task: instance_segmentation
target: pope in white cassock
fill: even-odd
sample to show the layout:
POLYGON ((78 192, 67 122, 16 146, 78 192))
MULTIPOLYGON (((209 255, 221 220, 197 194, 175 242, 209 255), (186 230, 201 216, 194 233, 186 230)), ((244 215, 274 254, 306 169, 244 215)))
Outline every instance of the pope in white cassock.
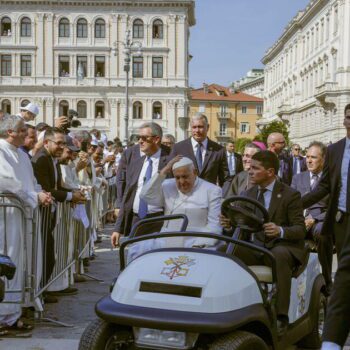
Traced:
MULTIPOLYGON (((148 205, 153 205, 164 208, 164 215, 184 214, 188 217, 189 223, 186 231, 205 232, 216 234, 222 234, 222 228, 219 222, 219 218, 222 198, 222 192, 221 188, 198 177, 195 167, 192 160, 186 157, 176 157, 169 162, 160 172, 155 175, 143 186, 140 197, 146 201, 148 205), (173 172, 174 178, 170 179, 166 179, 167 174, 173 172)), ((131 260, 145 251, 152 249, 176 246, 193 247, 193 246, 205 248, 215 245, 216 240, 208 238, 194 237, 169 238, 164 238, 136 243, 129 249, 128 259, 131 260)), ((179 221, 175 220, 166 222, 163 226, 161 231, 179 231, 179 221)))
MULTIPOLYGON (((42 191, 35 178, 29 157, 18 148, 24 144, 24 140, 27 134, 27 129, 22 118, 8 115, 0 120, 0 192, 10 192, 17 195, 24 203, 26 207, 27 215, 31 216, 33 211, 38 204, 49 205, 51 202, 51 194, 42 191)), ((14 278, 6 283, 6 289, 7 293, 4 301, 8 300, 21 302, 21 293, 11 293, 11 290, 21 290, 23 281, 23 272, 25 267, 30 261, 26 261, 23 249, 24 243, 19 210, 14 208, 8 208, 5 215, 1 209, 0 216, 0 254, 8 254, 17 267, 14 278), (5 230, 5 218, 6 220, 6 233, 5 230)), ((12 304, 0 303, 0 327, 9 326, 16 326, 20 328, 18 321, 21 315, 21 304, 12 304)), ((27 244, 30 244, 30 240, 31 234, 29 225, 28 230, 25 234, 27 244)), ((10 199, 5 201, 10 204, 10 199)), ((30 251, 30 245, 27 250, 30 251)))

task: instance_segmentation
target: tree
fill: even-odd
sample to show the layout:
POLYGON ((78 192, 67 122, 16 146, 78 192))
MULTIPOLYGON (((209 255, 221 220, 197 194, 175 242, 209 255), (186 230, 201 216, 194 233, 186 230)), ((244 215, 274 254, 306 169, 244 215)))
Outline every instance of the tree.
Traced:
POLYGON ((239 153, 243 154, 245 146, 249 143, 253 141, 252 140, 248 138, 240 138, 236 140, 235 145, 235 151, 239 153))
POLYGON ((261 131, 261 133, 254 139, 264 142, 267 146, 267 139, 269 135, 270 134, 275 132, 282 133, 284 136, 286 141, 286 145, 289 145, 290 140, 289 139, 289 132, 287 126, 281 121, 274 121, 269 124, 264 126, 261 131))

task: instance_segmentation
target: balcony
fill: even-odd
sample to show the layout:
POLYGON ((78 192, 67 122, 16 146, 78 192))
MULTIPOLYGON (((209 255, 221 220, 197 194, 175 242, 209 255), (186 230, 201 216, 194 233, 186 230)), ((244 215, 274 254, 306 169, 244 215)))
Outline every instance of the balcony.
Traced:
POLYGON ((291 105, 288 103, 284 103, 278 107, 277 115, 281 117, 284 114, 290 113, 289 112, 291 108, 291 105))
POLYGON ((329 110, 333 109, 336 105, 337 101, 336 97, 338 92, 337 91, 338 83, 336 82, 326 82, 321 85, 317 87, 316 88, 315 98, 316 98, 318 102, 324 109, 329 110))
POLYGON ((231 119, 231 113, 229 112, 220 111, 222 112, 217 112, 217 116, 219 120, 226 120, 231 119))
POLYGON ((91 129, 96 128, 104 130, 109 130, 110 128, 110 119, 102 118, 81 118, 77 119, 81 122, 81 127, 82 129, 87 128, 91 129))
POLYGON ((215 131, 214 134, 218 142, 224 142, 229 140, 233 138, 233 132, 231 131, 221 132, 215 131))

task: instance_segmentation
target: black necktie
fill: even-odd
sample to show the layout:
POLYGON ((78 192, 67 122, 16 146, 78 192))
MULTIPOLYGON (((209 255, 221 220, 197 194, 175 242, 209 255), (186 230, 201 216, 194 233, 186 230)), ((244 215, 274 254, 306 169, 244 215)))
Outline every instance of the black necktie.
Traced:
MULTIPOLYGON (((260 188, 258 194, 257 201, 262 204, 264 208, 266 208, 265 203, 265 199, 264 195, 267 190, 266 188, 260 188)), ((256 208, 256 215, 259 217, 263 219, 262 211, 260 209, 256 208)))
POLYGON ((203 167, 202 162, 202 143, 200 142, 199 141, 197 145, 196 158, 197 164, 199 172, 199 173, 201 172, 203 167))

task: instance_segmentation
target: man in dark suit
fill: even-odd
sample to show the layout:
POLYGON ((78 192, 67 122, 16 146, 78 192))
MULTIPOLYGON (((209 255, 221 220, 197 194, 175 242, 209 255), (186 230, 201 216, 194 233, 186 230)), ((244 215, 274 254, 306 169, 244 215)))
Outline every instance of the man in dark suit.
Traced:
POLYGON ((290 159, 292 164, 291 164, 293 171, 293 176, 307 170, 306 159, 302 156, 301 155, 301 149, 300 145, 296 144, 293 144, 292 147, 291 155, 292 155, 290 159))
MULTIPOLYGON (((45 191, 50 192, 53 198, 59 202, 70 201, 74 203, 81 203, 85 202, 85 196, 79 191, 71 192, 61 186, 61 173, 60 168, 57 163, 57 159, 62 155, 66 142, 65 136, 60 129, 51 128, 45 131, 44 143, 44 147, 33 156, 32 161, 35 176, 38 182, 45 191)), ((46 229, 43 233, 44 258, 46 263, 44 271, 43 282, 45 286, 52 273, 55 263, 55 256, 53 230, 54 230, 56 216, 51 207, 46 208, 42 208, 42 227, 46 229)), ((77 291, 74 287, 69 290, 62 291, 62 295, 67 294, 71 294, 77 291)))
MULTIPOLYGON (((302 208, 301 197, 299 193, 276 179, 276 175, 279 168, 279 163, 275 154, 269 151, 262 151, 255 154, 252 158, 251 166, 249 172, 250 179, 254 186, 244 193, 247 197, 255 199, 262 203, 268 211, 270 222, 264 224, 262 232, 254 233, 253 243, 259 246, 269 249, 276 258, 277 280, 278 293, 276 306, 277 310, 278 326, 279 335, 283 334, 287 328, 288 324, 288 314, 290 298, 292 273, 299 265, 303 263, 306 256, 306 251, 304 247, 304 239, 306 233, 302 208)), ((262 256, 247 249, 237 248, 236 255, 248 265, 262 265, 266 264, 262 256)))
MULTIPOLYGON (((143 186, 154 175, 166 165, 169 160, 169 148, 161 145, 162 133, 161 127, 157 124, 153 122, 151 123, 145 123, 141 125, 138 136, 139 140, 138 144, 129 148, 123 153, 119 173, 119 184, 118 191, 123 191, 123 195, 120 201, 120 209, 114 231, 111 237, 111 242, 113 246, 117 246, 119 242, 119 238, 121 234, 128 236, 133 225, 141 219, 158 216, 163 214, 163 209, 148 205, 139 196, 143 186)), ((162 224, 146 228, 150 233, 161 227, 162 224)))
POLYGON ((285 137, 280 133, 274 132, 269 135, 267 140, 268 150, 276 154, 279 160, 279 165, 278 176, 283 183, 290 185, 292 180, 293 172, 292 163, 293 165, 292 159, 287 154, 284 150, 286 145, 285 137))
MULTIPOLYGON (((328 196, 326 196, 317 203, 311 206, 304 211, 305 223, 309 237, 317 243, 319 260, 321 264, 323 273, 329 294, 332 283, 331 275, 333 250, 333 245, 329 243, 325 236, 321 236, 321 233, 328 205, 328 196)), ((326 147, 323 143, 314 141, 309 145, 306 158, 308 170, 300 173, 293 176, 292 184, 291 187, 297 190, 302 196, 310 192, 314 188, 316 187, 321 178, 323 169, 326 152, 326 147)))
POLYGON ((235 141, 231 140, 226 144, 226 152, 228 167, 231 181, 232 180, 234 176, 238 174, 243 171, 243 167, 242 156, 238 153, 235 152, 235 141))
POLYGON ((226 155, 225 148, 207 137, 209 126, 207 118, 204 114, 198 113, 191 118, 191 127, 192 137, 175 144, 170 155, 171 159, 177 155, 181 155, 192 159, 197 169, 200 178, 223 187, 226 181, 229 187, 229 180, 230 180, 226 155))

